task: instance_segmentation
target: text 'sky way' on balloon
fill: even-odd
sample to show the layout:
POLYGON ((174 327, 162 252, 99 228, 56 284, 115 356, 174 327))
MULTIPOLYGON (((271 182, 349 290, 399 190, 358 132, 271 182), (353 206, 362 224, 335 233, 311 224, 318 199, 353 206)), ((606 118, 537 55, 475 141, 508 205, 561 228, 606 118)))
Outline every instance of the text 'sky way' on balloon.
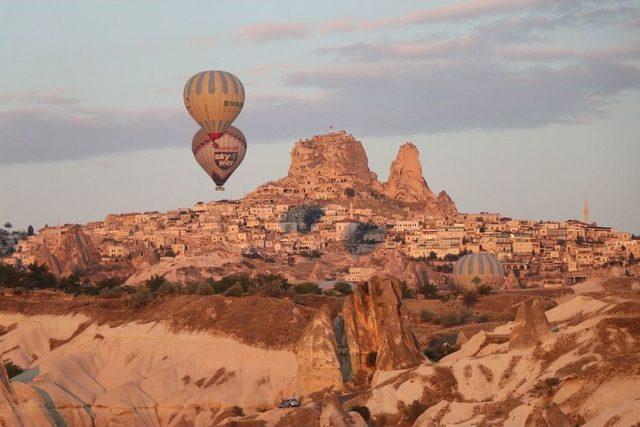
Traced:
POLYGON ((230 125, 222 135, 216 139, 212 139, 206 130, 201 129, 194 135, 192 143, 192 149, 195 159, 216 184, 216 190, 223 191, 224 189, 223 185, 238 167, 245 157, 247 146, 245 137, 240 130, 230 125))
POLYGON ((243 85, 237 77, 230 73, 223 71, 213 70, 198 73, 191 77, 186 83, 183 94, 184 103, 187 110, 193 118, 210 136, 214 140, 221 136, 236 118, 244 105, 245 94, 243 85))

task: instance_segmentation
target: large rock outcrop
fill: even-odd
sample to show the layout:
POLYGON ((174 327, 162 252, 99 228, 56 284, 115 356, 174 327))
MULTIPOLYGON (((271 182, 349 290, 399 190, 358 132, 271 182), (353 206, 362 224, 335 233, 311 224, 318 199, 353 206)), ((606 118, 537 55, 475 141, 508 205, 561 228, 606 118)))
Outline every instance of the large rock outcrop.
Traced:
POLYGON ((324 307, 318 311, 313 320, 307 326, 296 346, 295 350, 298 363, 296 379, 297 383, 297 392, 301 395, 305 395, 325 389, 340 389, 343 384, 339 361, 337 356, 336 339, 333 327, 333 322, 328 308, 324 307))
POLYGON ((30 396, 21 393, 17 393, 12 384, 10 383, 4 361, 0 357, 0 426, 41 426, 56 425, 54 419, 47 410, 41 396, 34 393, 30 396))
POLYGON ((31 250, 31 258, 28 263, 34 262, 46 265, 55 276, 59 277, 82 273, 89 269, 98 265, 100 261, 100 254, 89 237, 80 226, 69 226, 42 231, 30 240, 31 250))
POLYGON ((443 190, 438 194, 436 202, 440 212, 446 215, 454 215, 458 213, 457 207, 454 202, 448 194, 443 190))
POLYGON ((400 280, 390 277, 374 277, 366 283, 358 286, 353 294, 346 298, 343 313, 355 383, 364 383, 370 380, 373 374, 377 370, 385 371, 409 368, 418 364, 423 360, 418 349, 415 339, 409 328, 404 325, 400 312, 401 300, 400 280))
POLYGON ((384 185, 384 193, 391 198, 406 202, 426 202, 433 205, 437 204, 435 195, 428 186, 423 176, 423 172, 419 157, 419 152, 417 148, 414 144, 408 142, 401 146, 395 159, 391 165, 389 179, 384 185))
POLYGON ((515 322, 517 323, 511 333, 509 344, 509 348, 524 348, 533 347, 545 341, 551 334, 550 326, 546 316, 544 308, 541 302, 537 299, 522 302, 518 308, 515 322))
POLYGON ((344 131, 340 131, 321 135, 316 135, 309 139, 297 141, 292 150, 290 167, 287 176, 277 181, 261 186, 247 198, 278 195, 311 199, 337 199, 346 197, 347 193, 360 198, 371 198, 381 193, 382 187, 377 178, 376 174, 369 169, 367 155, 360 141, 344 131))

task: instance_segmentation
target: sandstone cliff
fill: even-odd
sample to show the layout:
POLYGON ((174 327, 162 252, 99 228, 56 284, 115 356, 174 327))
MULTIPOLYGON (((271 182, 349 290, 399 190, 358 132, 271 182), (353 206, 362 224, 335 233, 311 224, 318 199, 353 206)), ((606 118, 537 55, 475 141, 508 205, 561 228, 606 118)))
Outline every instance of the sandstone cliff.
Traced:
POLYGON ((279 195, 296 198, 325 199, 336 199, 357 196, 361 198, 368 198, 379 197, 382 187, 377 178, 376 174, 369 169, 367 155, 360 141, 344 131, 340 131, 322 135, 316 135, 309 139, 297 141, 291 152, 291 162, 287 176, 277 181, 261 186, 247 197, 251 198, 266 195, 270 196, 279 195))
POLYGON ((32 248, 31 252, 36 263, 46 265, 52 273, 58 277, 67 276, 73 274, 79 274, 99 264, 100 260, 100 254, 89 237, 80 226, 72 226, 50 233, 41 233, 32 240, 32 248))
POLYGON ((384 185, 384 192, 388 197, 406 202, 426 202, 433 205, 436 205, 436 197, 428 186, 423 176, 423 172, 419 157, 419 152, 416 146, 411 143, 406 143, 401 146, 395 159, 391 165, 389 179, 384 185))
POLYGON ((408 142, 402 146, 391 166, 389 180, 384 184, 379 182, 375 173, 370 170, 366 153, 362 144, 344 130, 314 137, 296 142, 291 153, 291 162, 287 176, 279 180, 263 185, 246 197, 250 199, 266 196, 271 198, 275 196, 320 200, 341 199, 348 197, 356 197, 362 200, 374 200, 393 205, 399 203, 423 203, 431 213, 447 215, 457 213, 456 206, 448 195, 442 191, 437 197, 428 186, 424 178, 418 150, 414 144, 408 142))
POLYGON ((426 203, 428 207, 431 211, 437 212, 448 215, 457 213, 456 206, 447 193, 443 191, 436 197, 428 185, 424 177, 421 163, 419 159, 419 152, 416 146, 409 142, 401 146, 395 159, 391 165, 388 181, 384 185, 384 194, 390 198, 401 201, 414 203, 415 202, 426 203))
POLYGON ((400 312, 401 299, 400 288, 400 283, 397 279, 389 277, 374 277, 368 282, 358 286, 354 293, 345 300, 343 313, 348 341, 351 362, 355 383, 364 383, 369 381, 376 370, 384 371, 409 368, 418 364, 423 360, 417 347, 416 341, 408 327, 404 325, 400 312))
POLYGON ((340 363, 337 356, 336 339, 333 328, 333 323, 329 310, 325 307, 320 310, 306 328, 295 349, 298 361, 297 378, 297 392, 304 395, 325 389, 340 389, 343 384, 342 375, 340 369, 340 363))

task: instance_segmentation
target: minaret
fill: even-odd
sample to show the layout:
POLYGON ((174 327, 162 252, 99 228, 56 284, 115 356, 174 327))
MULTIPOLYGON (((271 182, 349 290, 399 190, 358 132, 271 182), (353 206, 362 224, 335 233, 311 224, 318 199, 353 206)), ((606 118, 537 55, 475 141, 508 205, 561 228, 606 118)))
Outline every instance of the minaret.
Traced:
POLYGON ((589 199, 585 198, 583 210, 583 222, 587 224, 589 224, 589 218, 590 214, 588 200, 589 199))

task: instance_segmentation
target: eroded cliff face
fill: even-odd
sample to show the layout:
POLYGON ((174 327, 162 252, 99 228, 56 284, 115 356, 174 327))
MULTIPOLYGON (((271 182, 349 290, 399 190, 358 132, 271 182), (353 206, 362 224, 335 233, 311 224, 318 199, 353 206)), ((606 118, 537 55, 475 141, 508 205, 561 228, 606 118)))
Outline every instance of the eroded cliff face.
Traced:
POLYGON ((395 159, 391 165, 388 181, 384 185, 384 193, 387 197, 404 202, 415 203, 426 203, 429 209, 433 212, 437 212, 445 215, 449 215, 457 213, 456 206, 447 193, 443 191, 436 197, 428 185, 424 177, 421 163, 419 159, 419 150, 414 144, 407 142, 401 146, 395 159))
POLYGON ((445 215, 454 215, 458 213, 457 208, 454 202, 448 194, 443 190, 438 195, 436 201, 439 211, 445 215))
POLYGON ((291 162, 287 177, 283 180, 292 182, 322 185, 326 183, 347 183, 355 185, 377 186, 377 176, 369 169, 367 155, 360 141, 356 140, 353 136, 343 131, 315 136, 309 139, 297 142, 291 152, 291 162))
POLYGON ((31 242, 32 247, 31 252, 36 263, 46 265, 53 274, 59 277, 82 273, 89 269, 98 265, 100 261, 100 255, 98 251, 87 234, 83 231, 81 227, 70 227, 61 232, 49 233, 41 233, 34 238, 31 242))
POLYGON ((357 287, 354 293, 345 300, 343 313, 348 340, 351 363, 356 384, 369 382, 376 370, 386 371, 409 368, 415 366, 424 360, 419 351, 414 337, 408 327, 404 325, 400 311, 401 299, 400 283, 397 279, 389 277, 374 277, 368 282, 357 287))
POLYGON ((389 179, 384 185, 384 193, 391 198, 407 202, 426 202, 432 204, 436 204, 436 197, 428 186, 423 176, 423 172, 419 157, 419 152, 416 146, 411 143, 406 143, 401 146, 395 159, 391 165, 389 179))
POLYGON ((305 329, 295 348, 298 362, 297 375, 297 389, 300 394, 305 395, 325 389, 341 389, 343 385, 340 362, 338 358, 337 344, 330 312, 328 308, 323 307, 305 329))
POLYGON ((249 195, 248 199, 264 196, 272 197, 279 196, 295 198, 328 200, 355 197, 361 200, 373 200, 394 205, 398 203, 422 203, 431 213, 447 215, 457 212, 455 205, 448 195, 443 192, 436 196, 429 187, 424 177, 417 147, 411 143, 407 143, 402 146, 392 164, 389 179, 384 185, 378 179, 376 174, 370 170, 365 150, 360 141, 344 131, 338 131, 298 141, 292 150, 290 167, 287 176, 279 180, 263 185, 249 195))

